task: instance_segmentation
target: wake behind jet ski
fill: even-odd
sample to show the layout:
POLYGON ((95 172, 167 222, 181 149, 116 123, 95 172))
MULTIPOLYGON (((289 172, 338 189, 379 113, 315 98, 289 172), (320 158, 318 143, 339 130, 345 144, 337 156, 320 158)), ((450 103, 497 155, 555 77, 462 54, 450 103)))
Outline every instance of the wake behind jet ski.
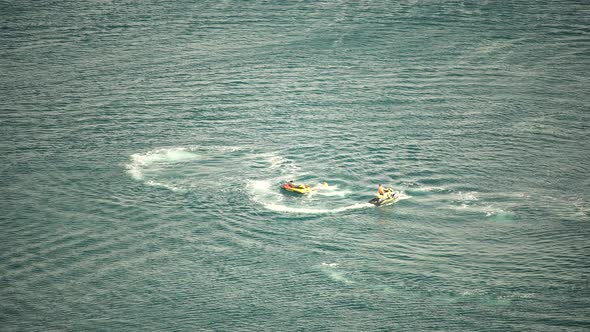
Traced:
POLYGON ((378 193, 374 198, 369 201, 369 203, 373 204, 376 206, 382 206, 387 204, 392 203, 397 201, 399 197, 399 193, 393 190, 393 188, 383 188, 380 184, 379 187, 378 193))

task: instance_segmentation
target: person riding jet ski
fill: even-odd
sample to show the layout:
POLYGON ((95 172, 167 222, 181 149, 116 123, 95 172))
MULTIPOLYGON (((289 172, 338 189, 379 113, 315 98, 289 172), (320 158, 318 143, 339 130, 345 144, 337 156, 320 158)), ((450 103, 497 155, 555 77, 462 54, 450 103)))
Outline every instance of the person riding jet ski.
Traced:
POLYGON ((397 197, 397 193, 395 192, 393 188, 389 187, 390 188, 384 188, 380 183, 378 186, 378 191, 376 196, 368 202, 378 206, 382 205, 395 201, 397 197))

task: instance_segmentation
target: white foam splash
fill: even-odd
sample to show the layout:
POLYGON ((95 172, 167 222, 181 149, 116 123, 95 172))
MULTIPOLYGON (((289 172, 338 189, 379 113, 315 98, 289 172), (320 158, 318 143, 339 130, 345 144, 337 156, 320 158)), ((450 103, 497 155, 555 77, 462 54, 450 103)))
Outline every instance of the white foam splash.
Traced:
POLYGON ((514 216, 514 212, 489 204, 482 204, 476 201, 475 199, 476 203, 471 203, 472 201, 461 202, 459 205, 449 205, 448 208, 459 211, 470 213, 478 213, 485 214, 486 217, 490 217, 497 220, 511 220, 514 216))
POLYGON ((408 195, 403 191, 399 191, 397 195, 397 197, 398 197, 396 201, 409 199, 413 197, 409 195, 408 195))
POLYGON ((147 185, 157 187, 165 188, 175 192, 185 192, 188 190, 187 189, 177 186, 169 184, 159 182, 151 180, 145 182, 147 185))
POLYGON ((328 276, 334 280, 346 284, 352 284, 355 282, 347 278, 343 272, 335 271, 327 271, 328 276))
POLYGON ((501 209, 494 209, 486 211, 486 217, 490 217, 496 220, 512 220, 514 217, 514 213, 510 211, 508 211, 501 209))
POLYGON ((322 214, 337 213, 357 209, 372 207, 373 205, 369 203, 357 203, 349 205, 332 208, 304 207, 294 207, 281 204, 283 200, 283 196, 277 189, 273 189, 270 181, 266 180, 252 180, 247 183, 251 193, 251 200, 265 207, 266 209, 277 212, 307 214, 322 214))
POLYGON ((339 189, 338 185, 330 185, 318 184, 312 188, 314 196, 315 195, 317 195, 329 197, 346 197, 346 196, 351 194, 352 192, 351 190, 343 189, 345 190, 339 189))
MULTIPOLYGON (((252 180, 248 181, 247 186, 251 191, 254 195, 255 199, 261 196, 267 196, 273 193, 270 188, 272 186, 270 181, 266 180, 252 180)), ((276 194, 272 196, 281 196, 277 194, 276 194)))
POLYGON ((416 187, 410 189, 413 191, 424 192, 442 192, 447 191, 447 189, 443 187, 439 186, 424 186, 420 187, 416 187))
POLYGON ((179 162, 183 162, 200 159, 201 156, 193 152, 191 148, 178 147, 174 148, 165 148, 149 151, 145 153, 139 153, 131 155, 131 161, 127 166, 128 172, 135 180, 143 180, 144 176, 144 170, 149 167, 156 164, 166 164, 179 162))
POLYGON ((354 281, 346 277, 346 273, 342 271, 337 270, 337 267, 340 265, 336 263, 321 263, 320 267, 323 272, 329 277, 334 280, 345 284, 351 284, 355 283, 354 281))
POLYGON ((269 156, 268 159, 270 166, 269 168, 272 170, 280 168, 283 164, 284 164, 285 160, 283 157, 279 156, 269 156))
POLYGON ((479 196, 478 192, 475 192, 471 191, 473 192, 462 193, 464 192, 459 192, 458 194, 458 198, 459 200, 464 202, 467 201, 478 201, 479 199, 478 195, 479 196))
POLYGON ((367 203, 358 203, 346 206, 335 208, 330 209, 320 208, 307 208, 291 207, 274 203, 263 204, 264 207, 270 210, 278 212, 284 212, 306 214, 324 214, 344 212, 345 211, 364 208, 373 207, 374 205, 367 203))

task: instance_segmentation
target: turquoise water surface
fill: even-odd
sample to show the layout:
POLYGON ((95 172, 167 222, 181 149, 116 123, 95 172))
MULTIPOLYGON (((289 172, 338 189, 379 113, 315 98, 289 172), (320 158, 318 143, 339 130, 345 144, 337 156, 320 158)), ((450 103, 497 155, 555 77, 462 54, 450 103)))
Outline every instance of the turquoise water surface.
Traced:
POLYGON ((35 1, 0 1, 0 331, 590 331, 590 96, 590 5, 581 1, 35 1), (400 191, 401 199, 395 204, 377 208, 368 203, 380 183, 400 191), (326 182, 331 185, 304 197, 279 191, 279 185, 290 178, 313 186, 326 182))

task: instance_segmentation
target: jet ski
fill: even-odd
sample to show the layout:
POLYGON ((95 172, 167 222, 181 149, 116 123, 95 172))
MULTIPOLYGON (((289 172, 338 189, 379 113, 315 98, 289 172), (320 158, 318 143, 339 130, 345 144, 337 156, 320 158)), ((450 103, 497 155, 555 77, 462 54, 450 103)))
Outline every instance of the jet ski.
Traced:
POLYGON ((286 191, 301 194, 305 194, 311 192, 311 189, 309 185, 299 184, 295 184, 291 182, 281 184, 281 188, 286 191))
POLYGON ((399 197, 399 193, 394 191, 392 188, 386 188, 383 195, 377 195, 372 199, 368 202, 375 205, 376 206, 382 206, 387 204, 396 202, 397 201, 399 197))

